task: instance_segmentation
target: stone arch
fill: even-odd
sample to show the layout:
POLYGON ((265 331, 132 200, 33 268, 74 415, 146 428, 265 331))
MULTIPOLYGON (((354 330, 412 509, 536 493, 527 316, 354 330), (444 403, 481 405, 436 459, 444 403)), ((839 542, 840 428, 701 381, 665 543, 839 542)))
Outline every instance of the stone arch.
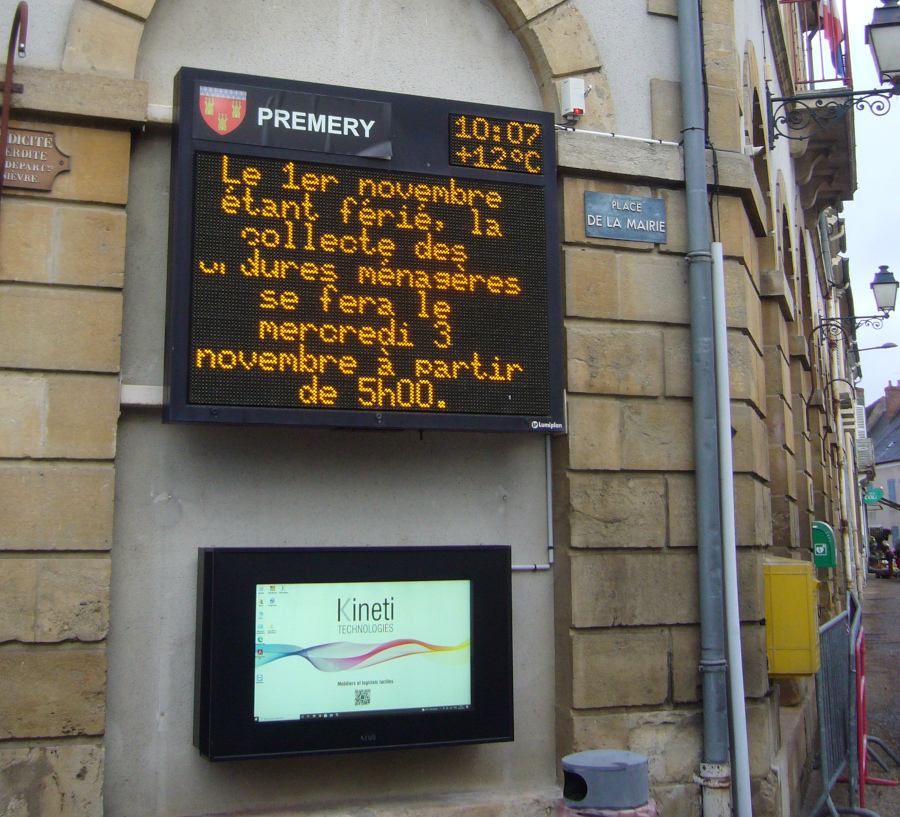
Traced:
MULTIPOLYGON (((517 38, 530 63, 546 110, 559 112, 558 84, 566 77, 580 77, 593 89, 586 99, 586 112, 581 121, 585 127, 609 131, 614 130, 613 105, 599 50, 580 11, 572 0, 490 0, 517 38)), ((157 0, 77 0, 69 22, 61 67, 65 72, 129 79, 134 79, 137 56, 145 24, 157 0)))
POLYGON ((766 197, 767 213, 765 217, 767 229, 773 229, 775 220, 775 213, 771 196, 771 184, 769 160, 769 153, 771 148, 766 121, 762 106, 764 95, 759 65, 753 43, 749 40, 745 48, 743 74, 744 144, 748 145, 751 153, 755 175, 762 191, 766 197))

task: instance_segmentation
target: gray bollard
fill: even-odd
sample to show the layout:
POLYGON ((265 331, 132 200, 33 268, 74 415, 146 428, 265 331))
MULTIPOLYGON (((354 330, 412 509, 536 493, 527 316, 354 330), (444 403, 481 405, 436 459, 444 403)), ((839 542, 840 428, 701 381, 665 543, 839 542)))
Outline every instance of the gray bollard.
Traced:
POLYGON ((647 805, 650 801, 648 760, 646 756, 631 752, 618 750, 591 750, 568 755, 562 759, 564 778, 564 805, 578 809, 611 810, 636 809, 647 805))

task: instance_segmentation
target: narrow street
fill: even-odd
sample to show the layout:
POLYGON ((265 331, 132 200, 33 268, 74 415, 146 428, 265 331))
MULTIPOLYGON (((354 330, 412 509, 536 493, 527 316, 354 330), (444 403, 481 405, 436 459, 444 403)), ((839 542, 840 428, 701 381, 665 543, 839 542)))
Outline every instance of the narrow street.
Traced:
MULTIPOLYGON (((866 635, 866 683, 868 706, 868 734, 884 741, 894 754, 900 757, 900 578, 878 579, 870 574, 863 598, 863 624, 866 635)), ((900 787, 889 787, 869 784, 865 788, 866 807, 883 817, 900 817, 900 787)), ((888 765, 887 773, 876 763, 870 760, 869 773, 871 777, 890 779, 900 777, 900 770, 876 745, 875 749, 888 765)))

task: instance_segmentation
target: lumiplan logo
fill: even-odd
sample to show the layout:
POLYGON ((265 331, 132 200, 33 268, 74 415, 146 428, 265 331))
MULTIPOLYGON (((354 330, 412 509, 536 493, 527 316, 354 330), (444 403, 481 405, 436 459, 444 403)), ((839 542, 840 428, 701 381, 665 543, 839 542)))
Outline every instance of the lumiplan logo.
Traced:
POLYGON ((228 134, 237 128, 243 121, 247 110, 247 92, 205 86, 200 86, 199 105, 201 116, 213 131, 220 135, 228 134))

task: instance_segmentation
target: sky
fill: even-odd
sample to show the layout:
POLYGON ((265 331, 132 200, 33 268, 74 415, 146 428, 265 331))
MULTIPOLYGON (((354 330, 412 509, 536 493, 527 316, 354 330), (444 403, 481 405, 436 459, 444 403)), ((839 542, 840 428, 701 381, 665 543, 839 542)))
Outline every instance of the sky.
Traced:
MULTIPOLYGON (((857 175, 858 188, 852 201, 845 204, 847 244, 855 311, 858 316, 874 315, 876 310, 870 284, 880 265, 887 265, 900 281, 900 140, 900 97, 896 97, 887 115, 877 116, 867 109, 855 112, 857 175)), ((859 328, 857 335, 860 348, 877 346, 890 341, 898 344, 898 348, 861 352, 863 378, 860 384, 865 390, 866 405, 882 396, 889 381, 900 382, 900 309, 878 330, 859 328)), ((848 28, 854 90, 880 88, 870 49, 864 40, 864 27, 871 22, 874 9, 881 4, 868 0, 847 0, 848 28)))

